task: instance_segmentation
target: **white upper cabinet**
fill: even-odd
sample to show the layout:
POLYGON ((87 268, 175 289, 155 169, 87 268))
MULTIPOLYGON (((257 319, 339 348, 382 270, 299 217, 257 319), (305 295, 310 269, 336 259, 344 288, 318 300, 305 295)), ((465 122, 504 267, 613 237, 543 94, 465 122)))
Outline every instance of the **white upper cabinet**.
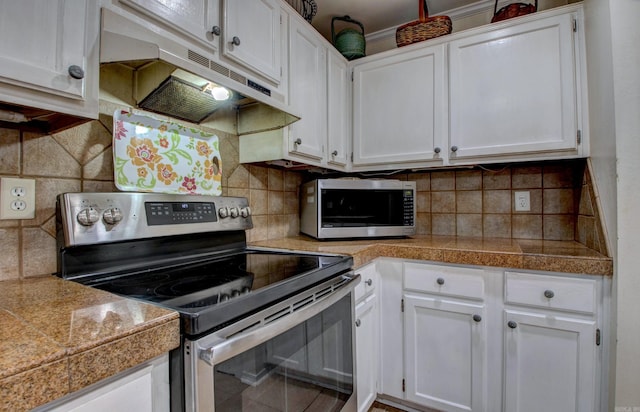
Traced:
POLYGON ((335 168, 342 169, 346 168, 349 161, 349 144, 351 136, 350 126, 351 124, 351 83, 349 77, 349 73, 347 62, 340 53, 333 49, 329 49, 327 56, 327 75, 328 79, 327 90, 327 99, 328 121, 327 128, 328 132, 327 155, 327 163, 335 168))
POLYGON ((220 10, 219 0, 120 0, 121 2, 130 6, 148 15, 158 18, 173 29, 183 33, 198 41, 205 47, 217 50, 221 33, 220 10))
POLYGON ((571 13, 544 18, 489 31, 452 41, 449 46, 450 94, 450 134, 449 157, 452 164, 458 163, 458 159, 475 158, 480 161, 486 158, 516 154, 539 153, 542 159, 546 156, 576 156, 582 154, 582 147, 579 142, 578 83, 576 57, 578 50, 575 33, 577 14, 571 13))
POLYGON ((26 0, 20 1, 0 0, 0 90, 3 101, 87 117, 97 118, 98 96, 98 45, 99 13, 94 1, 85 0, 26 0), (37 92, 24 91, 24 88, 37 92))
POLYGON ((299 114, 301 119, 289 126, 289 138, 288 145, 290 154, 306 158, 313 163, 320 163, 324 157, 324 150, 327 139, 327 51, 318 33, 298 16, 291 16, 290 25, 289 48, 289 84, 293 85, 290 89, 290 104, 294 112, 299 114))
POLYGON ((281 31, 280 4, 278 0, 224 0, 223 12, 224 16, 222 53, 226 57, 240 63, 253 70, 265 76, 276 84, 280 82, 281 76, 281 31))
POLYGON ((397 168, 407 164, 424 165, 431 163, 441 164, 439 153, 441 149, 440 140, 445 136, 446 108, 445 45, 440 44, 435 46, 415 49, 408 52, 401 50, 389 56, 371 59, 363 63, 356 62, 354 68, 353 103, 353 165, 355 170, 360 166, 376 166, 368 168, 397 168))

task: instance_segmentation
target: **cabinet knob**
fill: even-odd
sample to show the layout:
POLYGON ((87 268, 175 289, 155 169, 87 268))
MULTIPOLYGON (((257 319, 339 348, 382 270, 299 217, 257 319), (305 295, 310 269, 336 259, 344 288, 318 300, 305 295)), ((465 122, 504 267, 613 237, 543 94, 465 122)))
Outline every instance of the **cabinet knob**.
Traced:
POLYGON ((365 282, 365 283, 367 286, 371 286, 372 284, 372 279, 367 279, 365 282))
POLYGON ((295 145, 299 145, 302 144, 302 140, 299 138, 297 138, 294 142, 295 145))
POLYGON ((219 36, 221 33, 221 28, 218 26, 213 26, 211 29, 211 33, 214 35, 219 36))
POLYGON ((438 277, 436 281, 438 285, 443 285, 445 282, 444 278, 440 278, 442 277, 439 278, 438 277))
POLYGON ((360 319, 356 319, 355 323, 356 327, 362 326, 361 325, 361 321, 360 319))
POLYGON ((517 327, 517 323, 514 321, 509 321, 507 324, 508 327, 512 329, 515 329, 517 327))
POLYGON ((551 290, 546 290, 545 289, 544 294, 545 297, 550 299, 554 297, 555 295, 553 291, 551 290))
POLYGON ((435 147, 434 149, 434 153, 439 154, 441 152, 441 148, 439 147, 435 147))
POLYGON ((452 146, 451 149, 452 152, 457 152, 458 148, 457 146, 452 146))
POLYGON ((232 39, 231 43, 236 46, 239 46, 241 43, 240 39, 238 38, 240 37, 234 36, 232 39))
POLYGON ((83 79, 85 75, 84 70, 79 66, 75 65, 71 65, 68 69, 68 72, 71 77, 75 79, 83 79))
POLYGON ((333 155, 331 156, 336 156, 338 155, 338 151, 336 150, 334 150, 331 154, 333 155))
POLYGON ((483 319, 482 318, 480 315, 476 314, 475 315, 474 314, 472 318, 475 322, 479 322, 483 319))

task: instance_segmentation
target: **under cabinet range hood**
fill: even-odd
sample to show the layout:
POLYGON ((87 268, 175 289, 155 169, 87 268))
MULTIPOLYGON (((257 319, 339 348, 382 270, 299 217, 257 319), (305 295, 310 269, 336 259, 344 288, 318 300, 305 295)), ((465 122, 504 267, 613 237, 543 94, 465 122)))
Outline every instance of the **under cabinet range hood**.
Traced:
MULTIPOLYGON (((244 126, 244 133, 280 129, 300 119, 288 113, 284 95, 266 82, 240 73, 208 58, 200 50, 194 50, 181 40, 162 35, 159 29, 153 30, 111 10, 103 8, 100 56, 100 99, 116 104, 129 106, 198 124, 214 125, 218 119, 241 116, 244 110, 254 112, 258 110, 269 115, 261 117, 261 121, 250 127, 244 126)), ((237 130, 227 130, 241 135, 237 130)), ((234 117, 233 124, 238 123, 234 117)))

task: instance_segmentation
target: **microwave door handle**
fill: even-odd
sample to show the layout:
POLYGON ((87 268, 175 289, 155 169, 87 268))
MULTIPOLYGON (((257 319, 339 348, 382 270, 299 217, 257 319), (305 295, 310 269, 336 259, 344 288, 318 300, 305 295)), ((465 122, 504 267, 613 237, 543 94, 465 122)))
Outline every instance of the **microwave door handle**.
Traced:
POLYGON ((320 313, 334 304, 351 292, 360 281, 360 274, 350 276, 349 281, 334 292, 324 296, 319 300, 279 319, 260 327, 236 334, 226 339, 222 339, 213 345, 198 348, 198 370, 201 366, 210 369, 213 374, 213 367, 218 364, 267 341, 320 313))

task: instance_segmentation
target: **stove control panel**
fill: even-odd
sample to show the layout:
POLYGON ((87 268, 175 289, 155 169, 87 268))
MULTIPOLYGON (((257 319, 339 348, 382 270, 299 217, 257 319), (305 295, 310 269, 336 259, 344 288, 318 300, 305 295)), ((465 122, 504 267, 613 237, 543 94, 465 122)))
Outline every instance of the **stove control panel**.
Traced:
POLYGON ((161 236, 220 231, 243 230, 252 228, 251 210, 246 198, 236 197, 181 195, 146 193, 115 192, 117 193, 67 193, 59 195, 57 204, 59 233, 65 237, 61 240, 65 246, 104 243, 161 236))

